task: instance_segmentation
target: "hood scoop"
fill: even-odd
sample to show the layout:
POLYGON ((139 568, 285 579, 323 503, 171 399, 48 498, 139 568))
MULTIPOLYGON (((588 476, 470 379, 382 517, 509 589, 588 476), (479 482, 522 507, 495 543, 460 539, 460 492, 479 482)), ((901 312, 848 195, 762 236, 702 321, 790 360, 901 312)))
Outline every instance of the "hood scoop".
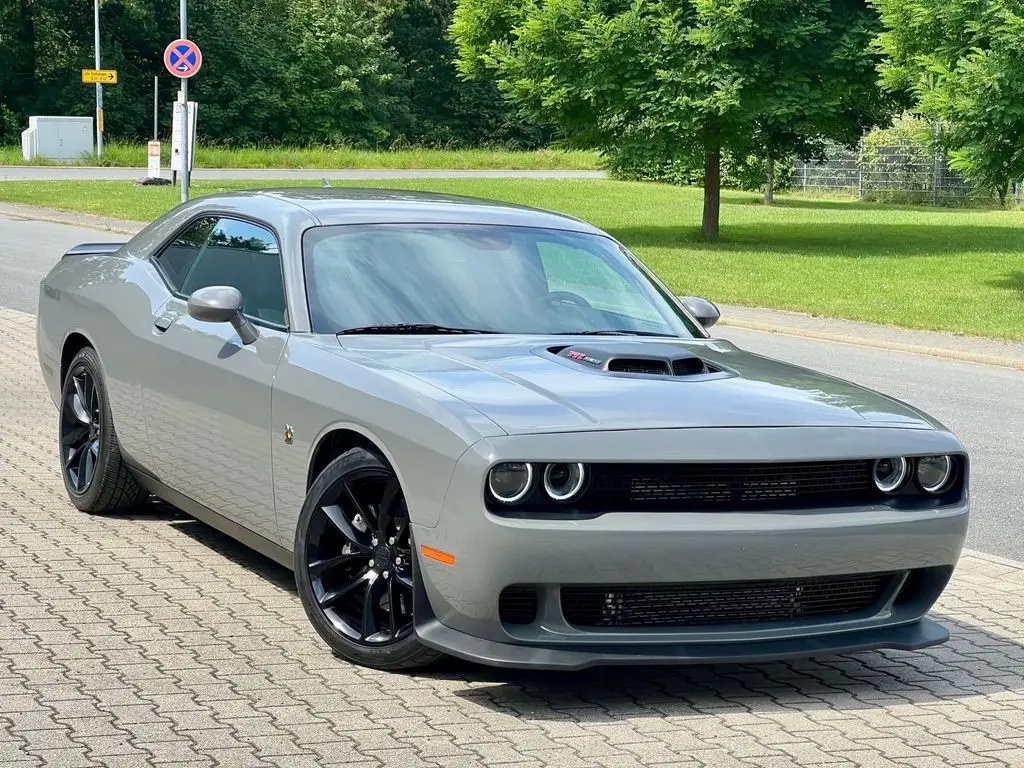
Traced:
POLYGON ((547 352, 566 364, 581 369, 619 375, 671 377, 719 377, 725 374, 723 369, 709 363, 693 352, 675 345, 645 342, 607 342, 597 344, 591 343, 548 347, 547 352))

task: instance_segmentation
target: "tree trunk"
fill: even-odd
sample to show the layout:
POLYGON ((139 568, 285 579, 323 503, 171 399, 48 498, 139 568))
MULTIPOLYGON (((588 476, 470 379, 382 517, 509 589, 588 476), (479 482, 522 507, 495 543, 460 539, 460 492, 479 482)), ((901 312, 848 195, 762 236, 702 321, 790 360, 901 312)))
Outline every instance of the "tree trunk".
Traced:
POLYGON ((764 193, 764 205, 772 205, 774 201, 775 163, 774 158, 768 156, 766 166, 766 183, 764 193))
POLYGON ((1006 209, 1006 200, 1009 189, 1009 181, 997 185, 996 189, 1001 208, 1006 209))
POLYGON ((704 190, 703 222, 702 230, 705 240, 714 241, 718 239, 719 233, 721 182, 721 147, 717 142, 708 147, 705 157, 704 190))

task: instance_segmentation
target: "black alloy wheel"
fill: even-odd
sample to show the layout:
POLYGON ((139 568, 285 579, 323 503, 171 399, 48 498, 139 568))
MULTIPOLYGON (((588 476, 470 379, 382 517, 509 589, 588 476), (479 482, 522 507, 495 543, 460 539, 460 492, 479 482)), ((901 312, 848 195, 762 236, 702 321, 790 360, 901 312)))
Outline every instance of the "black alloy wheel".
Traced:
POLYGON ((65 387, 60 423, 60 443, 63 468, 71 488, 78 494, 86 494, 95 479, 101 449, 100 408, 99 394, 91 372, 83 366, 72 372, 70 378, 71 387, 65 387))
POLYGON ((375 454, 356 448, 329 464, 310 490, 299 523, 296 539, 296 577, 305 610, 322 637, 341 655, 360 664, 388 669, 405 669, 431 662, 438 655, 420 645, 413 630, 414 571, 408 508, 396 473, 375 454))
POLYGON ((150 495, 140 487, 124 460, 111 416, 109 402, 98 356, 93 348, 85 347, 78 352, 69 364, 64 378, 59 404, 58 442, 62 476, 69 499, 80 510, 93 513, 112 513, 138 508, 150 495))

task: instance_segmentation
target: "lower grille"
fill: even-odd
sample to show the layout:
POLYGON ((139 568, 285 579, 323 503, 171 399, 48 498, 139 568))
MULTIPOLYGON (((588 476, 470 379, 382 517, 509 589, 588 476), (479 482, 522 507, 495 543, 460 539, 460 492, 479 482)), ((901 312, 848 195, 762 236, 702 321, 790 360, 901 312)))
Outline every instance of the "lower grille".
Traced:
POLYGON ((514 585, 504 589, 499 596, 499 615, 502 622, 508 624, 526 625, 534 622, 537 614, 537 597, 536 588, 530 585, 514 585))
POLYGON ((817 617, 838 616, 865 611, 877 605, 898 575, 893 572, 844 576, 758 581, 712 582, 649 586, 570 586, 561 588, 561 608, 568 623, 579 627, 633 627, 706 626, 771 622, 817 617))

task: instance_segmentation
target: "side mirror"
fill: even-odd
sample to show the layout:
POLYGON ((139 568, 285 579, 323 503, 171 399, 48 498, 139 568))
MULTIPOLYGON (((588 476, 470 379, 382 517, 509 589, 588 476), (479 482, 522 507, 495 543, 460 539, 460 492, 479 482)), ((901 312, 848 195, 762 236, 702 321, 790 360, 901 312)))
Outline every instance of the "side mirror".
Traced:
POLYGON ((684 297, 682 301, 683 305, 690 314, 693 315, 703 328, 709 328, 716 324, 721 317, 721 313, 715 304, 708 300, 700 297, 684 297))
POLYGON ((229 322, 238 333, 243 344, 251 344, 259 338, 258 331, 243 313, 243 297, 236 288, 227 286, 212 286, 196 290, 189 298, 187 306, 188 315, 199 321, 216 323, 229 322))

